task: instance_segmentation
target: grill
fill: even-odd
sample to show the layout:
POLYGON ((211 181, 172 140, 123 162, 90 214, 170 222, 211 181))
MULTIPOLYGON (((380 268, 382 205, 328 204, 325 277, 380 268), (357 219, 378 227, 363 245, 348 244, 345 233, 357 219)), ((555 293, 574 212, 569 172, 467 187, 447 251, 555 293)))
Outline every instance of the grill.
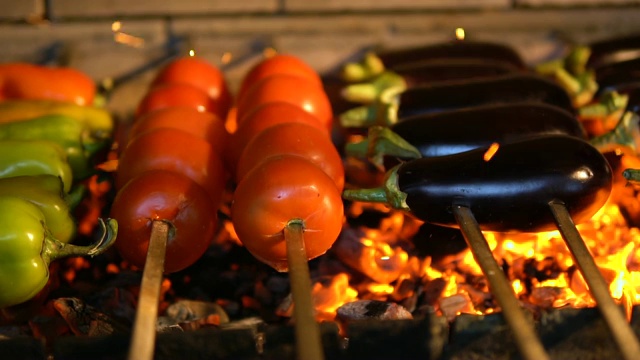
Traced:
MULTIPOLYGON (((582 276, 593 306, 561 307, 523 304, 505 273, 513 272, 516 264, 498 261, 492 235, 482 231, 470 207, 456 205, 451 210, 461 230, 454 241, 426 245, 415 242, 410 250, 396 238, 391 245, 412 255, 425 247, 431 261, 443 252, 443 258, 456 258, 467 246, 482 274, 475 279, 491 291, 486 308, 500 310, 471 313, 465 307, 479 302, 452 296, 441 300, 445 280, 419 282, 416 277, 402 280, 388 262, 425 261, 415 268, 430 267, 425 256, 396 260, 391 252, 378 267, 356 261, 367 256, 370 247, 362 242, 369 233, 390 225, 398 234, 408 230, 407 240, 420 239, 420 223, 406 217, 401 228, 393 224, 399 212, 349 203, 352 213, 340 239, 326 256, 309 262, 314 295, 325 289, 337 289, 347 298, 351 284, 375 283, 385 285, 389 292, 366 291, 367 297, 341 307, 334 322, 332 309, 318 330, 325 359, 384 358, 472 359, 567 359, 634 358, 640 351, 637 335, 640 324, 639 311, 631 296, 616 300, 610 295, 611 277, 600 270, 588 247, 591 237, 584 239, 563 202, 549 202, 549 211, 574 263, 571 277, 582 276), (398 305, 412 309, 408 317, 398 305), (346 272, 345 288, 338 284, 346 272), (346 242, 350 235, 358 245, 346 242)), ((100 359, 126 358, 131 347, 153 346, 155 358, 283 359, 296 357, 296 342, 301 342, 292 314, 289 279, 258 263, 235 241, 223 215, 221 233, 207 255, 193 267, 170 277, 128 269, 108 270, 120 259, 112 252, 86 263, 70 260, 53 269, 74 279, 56 285, 44 312, 44 300, 5 311, 0 322, 0 352, 9 358, 100 359), (205 282, 213 277, 222 294, 215 302, 196 302, 195 299, 215 297, 205 291, 205 282), (160 314, 173 312, 173 319, 156 318, 157 309, 153 294, 161 291, 160 314), (116 314, 136 322, 122 327, 116 314), (154 339, 148 332, 155 326, 159 330, 154 339), (63 327, 75 335, 58 333, 63 327)), ((396 25, 404 19, 426 19, 434 23, 456 19, 473 36, 511 45, 530 63, 553 58, 574 42, 585 43, 637 30, 623 21, 614 27, 615 19, 629 19, 625 12, 637 10, 633 5, 528 9, 519 1, 503 9, 487 8, 444 11, 393 9, 294 9, 290 24, 301 31, 276 39, 260 33, 275 17, 269 10, 255 9, 243 15, 257 20, 255 27, 238 22, 240 42, 226 39, 211 52, 234 82, 271 47, 307 54, 323 53, 298 43, 298 37, 308 36, 328 45, 325 56, 308 61, 323 72, 325 85, 338 115, 353 109, 354 104, 342 98, 345 84, 336 74, 346 62, 359 59, 368 51, 390 43, 367 38, 359 44, 344 46, 327 31, 299 22, 317 22, 323 15, 336 22, 349 42, 371 29, 371 21, 386 19, 396 25), (560 25, 565 14, 580 14, 585 20, 594 19, 599 12, 605 17, 589 33, 582 24, 560 25), (526 20, 517 33, 501 39, 498 34, 520 19, 526 20), (350 17, 358 19, 354 29, 343 22, 350 17), (486 34, 480 29, 495 22, 494 28, 486 34), (551 24, 535 25, 547 17, 551 24), (482 26, 472 26, 477 16, 482 26)), ((51 2, 43 3, 44 11, 26 21, 5 18, 4 26, 18 34, 46 21, 73 28, 95 20, 112 25, 106 35, 111 46, 115 43, 121 55, 136 51, 132 64, 117 65, 118 69, 94 69, 101 91, 112 103, 112 110, 122 121, 130 117, 134 104, 157 68, 191 48, 210 48, 208 41, 190 33, 187 20, 194 19, 195 27, 210 16, 224 24, 243 18, 241 9, 196 15, 193 9, 163 22, 163 41, 156 41, 142 30, 129 32, 127 26, 163 17, 155 13, 124 13, 116 30, 112 17, 90 8, 91 15, 77 14, 51 2)), ((42 63, 65 63, 65 52, 75 52, 73 36, 63 35, 64 41, 47 41, 35 51, 20 47, 7 58, 42 63)), ((390 47, 448 40, 453 29, 443 25, 409 25, 409 36, 390 25, 382 35, 399 39, 390 47)), ((619 73, 598 62, 601 90, 613 87, 631 92, 629 109, 635 110, 637 80, 624 75, 636 72, 637 60, 633 60, 619 73)), ((617 204, 629 229, 639 224, 635 190, 628 186, 623 191, 632 195, 617 204)), ((369 163, 346 164, 354 173, 364 169, 365 182, 378 183, 380 176, 369 163)), ((363 133, 335 130, 334 141, 340 145, 352 138, 363 139, 363 133)), ((618 151, 605 154, 613 165, 624 160, 618 151)), ((451 236, 448 230, 430 230, 429 237, 451 236)), ((219 40, 228 30, 202 30, 219 40)), ((168 230, 159 227, 153 234, 161 243, 168 230)), ((486 70, 503 74, 512 70, 499 68, 486 70)), ((97 44, 107 43, 98 31, 97 44)), ((634 58, 634 50, 618 56, 634 58)), ((156 250, 162 259, 163 245, 156 250)), ((287 3, 280 9, 287 14, 287 3)))

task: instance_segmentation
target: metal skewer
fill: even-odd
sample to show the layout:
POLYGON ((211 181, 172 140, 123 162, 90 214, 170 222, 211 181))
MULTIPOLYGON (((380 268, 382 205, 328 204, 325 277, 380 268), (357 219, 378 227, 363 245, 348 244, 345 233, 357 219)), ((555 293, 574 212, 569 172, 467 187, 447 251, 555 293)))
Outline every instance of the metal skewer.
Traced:
POLYGON ((289 274, 292 294, 294 302, 294 313, 297 359, 306 360, 322 360, 324 357, 319 327, 314 315, 314 308, 311 295, 311 284, 307 256, 303 236, 303 226, 301 221, 291 221, 284 227, 284 234, 287 250, 287 259, 289 266, 289 274))
POLYGON ((617 305, 611 296, 607 285, 593 258, 576 227, 564 203, 552 200, 549 205, 557 224, 558 228, 587 284, 590 292, 594 299, 619 349, 626 360, 637 359, 640 355, 640 344, 629 323, 625 318, 621 308, 617 305))
POLYGON ((128 360, 149 360, 153 359, 155 346, 156 332, 156 323, 157 319, 160 293, 164 269, 164 265, 168 236, 169 226, 166 222, 159 220, 155 220, 152 224, 152 228, 148 250, 141 283, 139 299, 135 317, 133 333, 128 355, 128 360))
POLYGON ((530 322, 526 318, 524 313, 520 306, 516 296, 503 271, 495 259, 477 222, 474 215, 468 207, 460 206, 453 206, 453 212, 457 222, 474 257, 488 281, 493 295, 501 307, 504 318, 512 330, 512 335, 523 357, 529 360, 541 360, 549 358, 530 322))

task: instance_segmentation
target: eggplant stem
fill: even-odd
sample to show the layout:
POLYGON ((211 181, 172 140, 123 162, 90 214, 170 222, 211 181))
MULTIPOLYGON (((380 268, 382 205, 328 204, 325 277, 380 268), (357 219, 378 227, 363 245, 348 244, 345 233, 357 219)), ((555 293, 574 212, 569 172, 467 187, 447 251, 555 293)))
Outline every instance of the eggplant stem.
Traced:
POLYGON ((346 156, 350 157, 361 158, 366 158, 368 153, 369 145, 369 139, 365 139, 357 142, 350 142, 346 143, 345 148, 345 152, 346 156))
POLYGON ((347 64, 343 67, 341 76, 344 81, 351 82, 359 82, 368 80, 385 71, 385 67, 380 58, 372 52, 368 52, 364 57, 360 63, 352 62, 347 64))
POLYGON ((380 187, 367 189, 347 189, 343 191, 343 198, 347 200, 366 202, 383 203, 394 209, 410 211, 410 209, 406 202, 407 194, 400 190, 398 182, 398 176, 397 172, 400 165, 397 165, 388 171, 385 176, 384 185, 380 187))
POLYGON ((406 90, 407 85, 404 79, 399 75, 390 71, 385 71, 374 78, 370 81, 346 86, 341 92, 341 96, 348 101, 366 104, 376 101, 382 101, 406 90))
POLYGON ((630 148, 637 152, 640 147, 640 132, 639 127, 640 117, 636 114, 632 112, 625 112, 613 130, 594 138, 590 140, 590 143, 601 151, 605 151, 620 146, 625 146, 630 148))
POLYGON ((384 172, 384 156, 392 156, 403 159, 416 159, 422 157, 420 151, 396 133, 387 127, 378 126, 374 126, 369 129, 368 137, 369 139, 369 145, 367 153, 368 160, 384 172))
POLYGON ((630 183, 636 185, 640 185, 640 169, 636 169, 628 168, 629 169, 625 169, 622 173, 622 176, 630 183))
POLYGON ((79 256, 90 256, 92 257, 100 254, 107 250, 115 241, 117 237, 118 227, 117 221, 114 219, 108 219, 107 222, 100 218, 99 221, 102 233, 100 239, 93 244, 86 246, 81 246, 63 243, 49 236, 45 238, 42 257, 49 263, 54 260, 66 257, 79 256))
POLYGON ((339 116, 339 120, 342 127, 349 128, 367 128, 377 124, 377 125, 388 126, 397 122, 397 113, 398 105, 397 101, 386 103, 377 102, 373 104, 360 106, 350 109, 344 112, 339 116))

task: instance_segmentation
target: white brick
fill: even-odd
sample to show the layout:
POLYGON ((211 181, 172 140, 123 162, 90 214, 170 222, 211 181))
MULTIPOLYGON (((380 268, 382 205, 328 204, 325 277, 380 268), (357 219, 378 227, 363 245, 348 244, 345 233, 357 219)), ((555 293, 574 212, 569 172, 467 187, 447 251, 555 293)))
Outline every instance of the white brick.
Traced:
POLYGON ((52 4, 52 12, 54 17, 112 17, 138 15, 168 16, 173 15, 202 15, 229 12, 245 12, 249 13, 262 12, 275 12, 278 7, 278 0, 157 0, 93 0, 89 1, 69 0, 54 0, 52 4))

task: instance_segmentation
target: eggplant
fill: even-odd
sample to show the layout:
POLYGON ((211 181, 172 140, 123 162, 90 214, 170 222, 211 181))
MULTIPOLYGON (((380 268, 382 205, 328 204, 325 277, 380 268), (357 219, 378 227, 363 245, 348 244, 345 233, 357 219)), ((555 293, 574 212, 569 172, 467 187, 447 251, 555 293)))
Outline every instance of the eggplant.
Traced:
POLYGON ((342 97, 347 101, 363 103, 370 103, 376 100, 386 91, 397 93, 419 86, 457 80, 464 80, 493 77, 522 71, 511 63, 497 62, 481 59, 439 59, 422 61, 400 65, 392 70, 385 71, 370 81, 349 85, 342 90, 342 97))
POLYGON ((367 157, 380 168, 392 166, 394 161, 388 159, 384 162, 386 156, 404 159, 427 157, 444 156, 490 145, 495 142, 501 143, 512 142, 523 138, 553 134, 563 134, 586 139, 586 132, 576 117, 559 108, 547 104, 523 102, 524 103, 490 105, 439 113, 420 115, 403 119, 389 128, 370 127, 367 139, 357 143, 350 143, 345 146, 345 151, 348 156, 367 157))
POLYGON ((565 135, 550 135, 525 139, 501 145, 491 157, 486 147, 446 156, 422 158, 403 163, 389 170, 383 187, 372 189, 349 189, 342 192, 345 200, 382 202, 394 208, 406 210, 423 221, 442 226, 459 227, 452 211, 453 206, 464 206, 470 208, 482 230, 505 232, 532 232, 556 230, 554 219, 549 207, 550 202, 563 202, 576 225, 591 218, 607 202, 612 186, 612 171, 607 161, 600 151, 582 139, 565 135))
POLYGON ((353 108, 343 113, 339 118, 343 127, 367 127, 373 125, 390 125, 403 118, 423 114, 433 113, 493 104, 503 104, 521 102, 525 101, 543 103, 558 107, 572 114, 576 113, 571 98, 565 90, 553 81, 542 76, 530 74, 510 74, 486 79, 478 79, 467 81, 455 81, 431 85, 425 85, 409 89, 374 105, 353 108))
POLYGON ((616 91, 624 93, 636 88, 640 88, 640 58, 608 64, 595 69, 595 78, 599 88, 598 93, 602 93, 610 91, 616 91))
POLYGON ((589 45, 590 51, 590 55, 586 66, 589 68, 598 69, 597 68, 615 63, 632 59, 640 58, 640 34, 633 34, 629 35, 606 39, 594 42, 589 45))
POLYGON ((496 63, 502 63, 511 65, 521 69, 526 69, 526 65, 519 53, 512 48, 502 44, 487 42, 462 40, 464 41, 455 40, 457 41, 446 42, 429 45, 408 47, 397 49, 390 49, 377 52, 376 55, 382 62, 387 69, 394 69, 401 65, 414 62, 427 60, 456 58, 467 59, 480 59, 490 61, 496 63))

